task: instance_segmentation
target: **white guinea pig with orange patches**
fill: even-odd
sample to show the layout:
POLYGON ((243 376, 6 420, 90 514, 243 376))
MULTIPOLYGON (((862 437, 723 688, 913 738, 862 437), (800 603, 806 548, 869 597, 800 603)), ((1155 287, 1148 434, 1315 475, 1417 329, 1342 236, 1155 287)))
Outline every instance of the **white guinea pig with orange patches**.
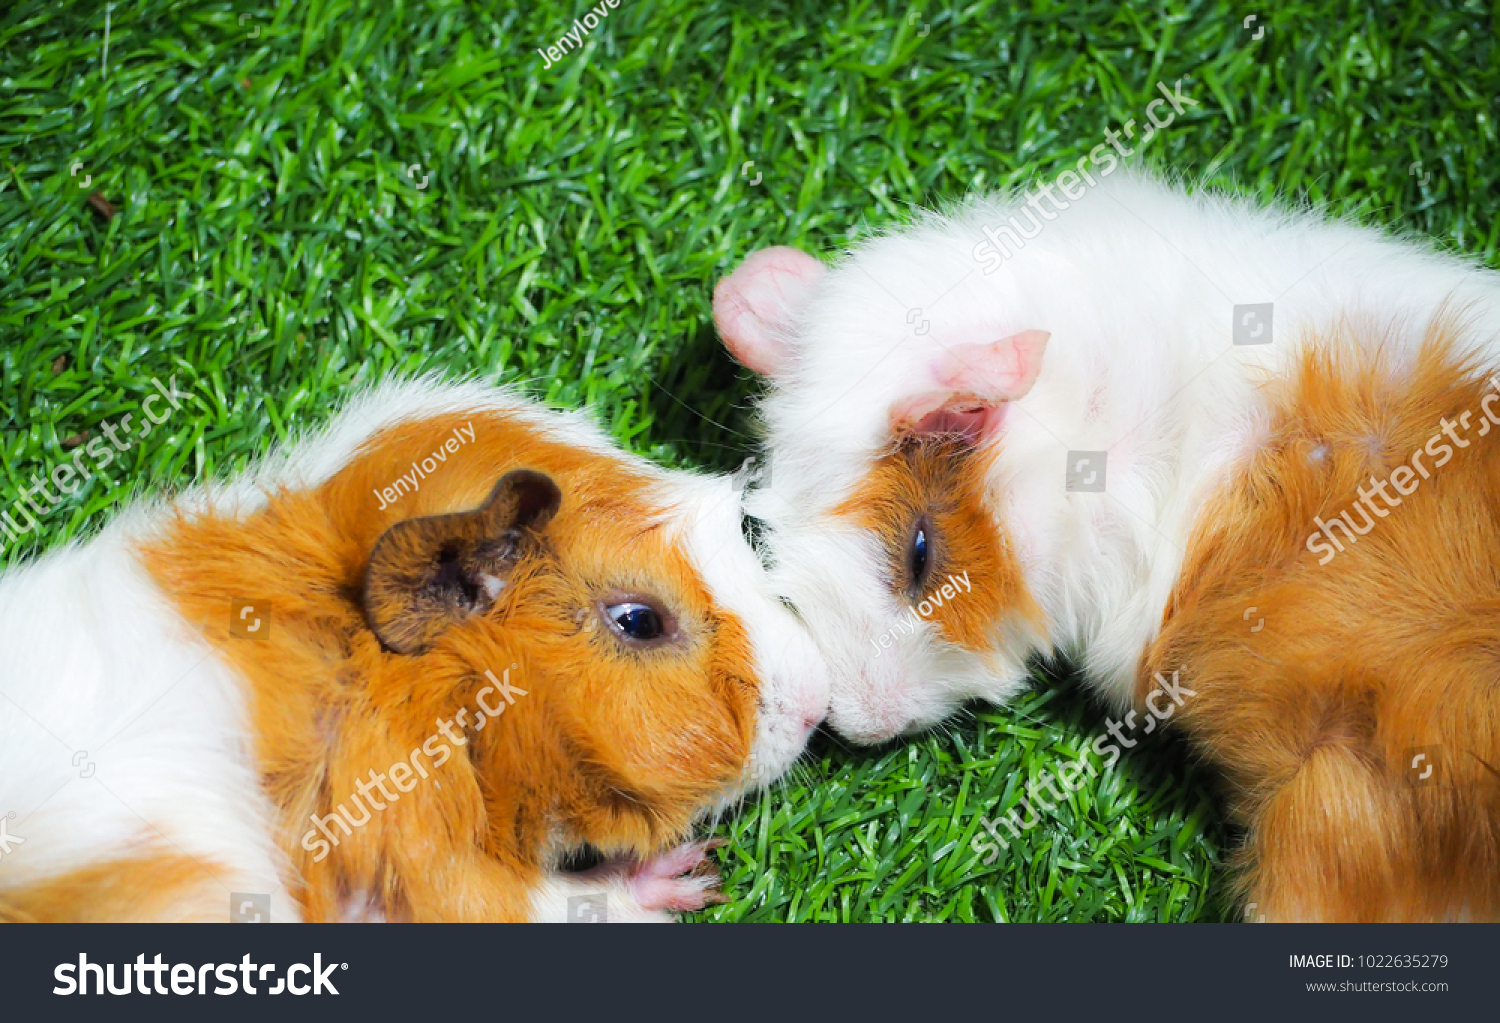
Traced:
POLYGON ((502 389, 418 381, 385 385, 353 403, 327 429, 234 481, 132 508, 90 542, 57 550, 0 577, 0 805, 15 843, 0 858, 0 917, 39 920, 228 920, 234 897, 277 920, 468 920, 661 919, 714 897, 702 843, 686 844, 694 827, 786 770, 826 711, 827 674, 816 648, 774 595, 741 531, 739 496, 731 480, 666 471, 617 450, 580 415, 544 411, 502 389), (567 872, 580 853, 604 858, 593 870, 567 872))
POLYGON ((792 600, 827 656, 833 680, 830 725, 857 742, 876 742, 934 725, 971 697, 1003 702, 1025 684, 1033 655, 1075 657, 1118 717, 1093 746, 1109 762, 1171 716, 1233 783, 1236 815, 1249 831, 1241 888, 1267 919, 1437 919, 1500 915, 1500 727, 1493 727, 1495 663, 1480 670, 1415 638, 1440 609, 1454 613, 1439 641, 1500 649, 1493 579, 1462 567, 1494 563, 1499 533, 1489 461, 1500 405, 1481 385, 1500 359, 1500 277, 1480 266, 1356 224, 1180 189, 1126 173, 1020 196, 977 199, 863 244, 832 268, 785 246, 755 252, 715 290, 714 316, 729 350, 772 383, 760 409, 768 436, 770 477, 749 505, 769 526, 777 589, 792 600), (1424 488, 1400 511, 1392 504, 1345 522, 1340 513, 1386 485, 1388 473, 1424 488), (1449 797, 1406 785, 1411 760, 1446 749, 1449 797))

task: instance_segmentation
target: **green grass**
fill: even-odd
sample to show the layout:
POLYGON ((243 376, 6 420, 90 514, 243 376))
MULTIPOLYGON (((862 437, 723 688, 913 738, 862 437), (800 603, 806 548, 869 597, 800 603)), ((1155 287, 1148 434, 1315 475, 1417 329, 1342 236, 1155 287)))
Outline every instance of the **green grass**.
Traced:
MULTIPOLYGON (((586 5, 353 0, 253 5, 139 0, 111 4, 107 69, 104 65, 105 4, 18 2, 0 19, 0 504, 66 454, 62 442, 137 409, 155 375, 193 393, 189 406, 48 516, 43 546, 95 529, 135 488, 171 485, 241 465, 298 424, 320 421, 357 381, 424 368, 525 383, 551 403, 592 406, 626 446, 671 464, 730 468, 752 450, 746 405, 757 384, 720 353, 708 313, 712 283, 755 246, 782 242, 825 252, 917 205, 1057 173, 1144 109, 1158 81, 1177 82, 1199 101, 1138 158, 1265 195, 1306 195, 1497 261, 1497 18, 1481 4, 1278 3, 1246 29, 1239 4, 1033 5, 624 0, 583 46, 547 71, 535 50, 552 44, 586 5), (96 187, 120 209, 106 224, 83 201, 96 187)), ((1211 920, 1230 917, 1220 864, 1229 842, 1207 778, 1169 741, 1142 746, 986 867, 970 845, 979 817, 1009 807, 1024 780, 1079 753, 1104 725, 1076 681, 1046 674, 1034 692, 1005 710, 983 709, 911 744, 853 752, 826 738, 795 776, 723 827, 733 842, 720 853, 732 902, 702 915, 708 919, 1211 920)))

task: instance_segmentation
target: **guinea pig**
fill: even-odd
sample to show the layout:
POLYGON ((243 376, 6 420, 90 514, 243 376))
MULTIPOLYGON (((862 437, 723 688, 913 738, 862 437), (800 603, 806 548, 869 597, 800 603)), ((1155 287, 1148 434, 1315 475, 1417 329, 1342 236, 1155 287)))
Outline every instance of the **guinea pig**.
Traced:
MULTIPOLYGON (((796 248, 758 250, 715 289, 714 318, 730 352, 772 384, 760 407, 769 448, 767 482, 750 496, 750 510, 768 526, 777 589, 792 600, 827 656, 833 681, 829 724, 856 742, 877 742, 934 725, 970 697, 1002 702, 1026 683, 1030 658, 1063 654, 1078 662, 1116 715, 1093 751, 1113 754, 1178 709, 1224 665, 1173 661, 1174 652, 1222 641, 1245 658, 1224 709, 1203 698, 1192 734, 1246 793, 1238 817, 1252 829, 1243 878, 1260 917, 1321 919, 1436 918, 1500 913, 1494 885, 1433 886, 1403 902, 1398 864, 1372 836, 1379 812, 1365 820, 1363 859, 1325 847, 1297 881, 1276 881, 1256 841, 1281 841, 1309 856, 1319 799, 1350 799, 1329 789, 1338 771, 1303 776, 1310 752, 1333 743, 1371 786, 1400 785, 1406 746, 1446 746, 1477 785, 1497 746, 1489 723, 1466 732, 1410 706, 1420 686, 1379 689, 1428 655, 1423 643, 1396 644, 1404 668, 1374 661, 1340 698, 1291 686, 1316 658, 1292 671, 1274 644, 1302 628, 1362 651, 1345 624, 1404 628, 1406 618, 1349 617, 1339 602, 1276 606, 1245 579, 1316 576, 1335 540, 1315 524, 1343 511, 1348 470, 1365 457, 1376 472, 1406 455, 1395 440, 1471 397, 1474 369, 1494 364, 1500 332, 1500 277, 1476 264, 1351 222, 1180 188, 1130 173, 1085 181, 1072 175, 1027 194, 975 198, 860 245, 831 269, 796 248), (1173 618, 1218 572, 1232 575, 1243 618, 1173 618), (1257 461, 1289 444, 1315 462, 1294 501, 1257 461), (1345 418, 1318 431, 1298 417, 1299 403, 1334 402, 1345 418), (1442 382, 1392 397, 1385 392, 1425 373, 1442 382), (1276 560, 1249 534, 1248 525, 1274 530, 1276 560), (1276 734, 1279 760, 1244 748, 1276 734), (1263 681, 1256 712, 1236 702, 1263 681), (1276 701, 1305 700, 1285 721, 1276 701), (1294 801, 1283 814, 1269 791, 1294 801)), ((1495 803, 1480 801, 1438 823, 1450 844, 1421 862, 1431 878, 1471 833, 1495 863, 1495 803)), ((1470 559, 1494 545, 1491 520, 1471 520, 1470 559)), ((1386 587, 1399 588, 1410 557, 1383 559, 1386 587)), ((1452 673, 1448 692, 1476 693, 1452 673)))
POLYGON ((134 505, 88 543, 63 547, 0 577, 0 807, 13 842, 0 857, 0 916, 37 920, 223 920, 241 910, 279 920, 655 920, 714 900, 716 877, 690 832, 786 770, 826 712, 828 676, 818 649, 775 595, 743 534, 739 492, 731 480, 665 470, 618 450, 582 414, 547 411, 504 389, 422 380, 389 382, 353 401, 327 428, 228 483, 134 505))

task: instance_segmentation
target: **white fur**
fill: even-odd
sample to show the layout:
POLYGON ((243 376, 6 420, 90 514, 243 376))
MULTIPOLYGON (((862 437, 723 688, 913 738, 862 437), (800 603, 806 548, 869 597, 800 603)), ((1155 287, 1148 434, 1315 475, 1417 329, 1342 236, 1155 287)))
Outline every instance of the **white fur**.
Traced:
POLYGON ((755 654, 755 666, 760 680, 758 729, 741 791, 724 794, 723 806, 732 805, 743 793, 762 787, 781 776, 801 754, 812 729, 826 717, 829 699, 829 681, 824 659, 809 634, 776 597, 762 564, 741 533, 741 503, 731 478, 674 474, 670 477, 674 508, 683 518, 678 532, 694 564, 717 603, 733 611, 745 627, 755 654))
POLYGON ((627 876, 618 874, 603 878, 578 879, 560 874, 553 874, 546 877, 532 897, 532 921, 540 923, 600 922, 617 923, 651 923, 670 922, 672 917, 664 912, 643 907, 631 889, 627 876), (587 903, 581 905, 573 899, 588 899, 587 903))
POLYGON ((272 813, 249 753, 243 694, 232 672, 166 603, 128 548, 133 535, 147 524, 142 516, 126 516, 89 545, 68 547, 0 578, 0 813, 16 813, 8 829, 25 840, 0 859, 0 891, 134 851, 191 856, 203 866, 205 886, 220 885, 226 921, 233 892, 271 894, 273 920, 296 920, 299 911, 283 886, 289 866, 273 840, 272 813))
POLYGON ((1155 634, 1201 500, 1256 444, 1267 422, 1257 383, 1287 368, 1306 337, 1348 325, 1389 336, 1388 356, 1398 372, 1443 307, 1465 316, 1474 345, 1491 352, 1500 329, 1500 286, 1494 273, 1426 246, 1310 211, 1261 207, 1240 198, 1197 194, 1121 172, 1071 203, 1007 260, 990 257, 983 226, 1000 227, 1023 207, 1019 198, 980 198, 863 245, 822 279, 786 333, 792 356, 762 407, 771 449, 771 485, 751 497, 751 509, 772 523, 779 586, 796 604, 829 658, 834 677, 830 723, 853 738, 871 741, 936 723, 966 697, 1003 701, 1025 683, 1027 657, 1052 650, 1078 656, 1107 699, 1126 702, 1142 648, 1155 634), (985 659, 949 646, 931 626, 876 658, 869 642, 901 613, 871 539, 830 517, 890 443, 889 410, 928 377, 931 360, 957 345, 991 341, 1032 328, 1052 333, 1036 385, 1006 409, 999 458, 988 480, 992 510, 1014 546, 1047 623, 1040 635, 1013 621, 998 622, 995 655, 985 659), (1108 450, 1106 493, 1067 493, 1064 488, 1066 452, 1108 450), (1274 301, 1274 341, 1267 346, 1232 345, 1232 306, 1274 301))
POLYGON ((232 892, 272 894, 272 919, 297 920, 298 907, 288 894, 291 867, 275 841, 273 809, 259 786, 241 680, 157 590, 132 551, 156 532, 174 507, 192 513, 212 505, 218 513, 248 515, 265 504, 268 490, 313 488, 337 473, 379 430, 400 422, 450 412, 498 410, 523 417, 562 443, 610 455, 653 477, 671 507, 670 515, 720 607, 739 615, 749 630, 762 680, 760 724, 745 787, 763 785, 789 766, 826 709, 828 682, 821 658, 797 621, 775 600, 758 561, 740 534, 739 502, 728 481, 666 471, 618 451, 584 414, 540 410, 512 392, 474 384, 443 384, 430 379, 387 383, 354 399, 327 427, 226 483, 193 488, 169 502, 141 502, 127 510, 90 542, 69 544, 0 577, 0 816, 6 815, 7 835, 22 840, 0 855, 0 892, 138 849, 190 855, 204 865, 205 884, 221 886, 226 920, 232 892))

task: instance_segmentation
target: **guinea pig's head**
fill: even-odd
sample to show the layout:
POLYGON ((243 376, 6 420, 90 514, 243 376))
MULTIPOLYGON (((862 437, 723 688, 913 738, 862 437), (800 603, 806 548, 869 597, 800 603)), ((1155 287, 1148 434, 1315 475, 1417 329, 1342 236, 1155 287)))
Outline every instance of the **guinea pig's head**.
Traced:
MULTIPOLYGON (((800 623, 774 597, 757 556, 741 534, 740 495, 731 480, 668 472, 611 451, 597 437, 586 447, 514 439, 525 423, 476 414, 471 427, 480 440, 424 486, 371 546, 364 581, 364 613, 387 656, 467 708, 468 756, 484 798, 492 829, 538 841, 554 859, 589 846, 606 855, 649 855, 679 840, 697 822, 776 778, 791 765, 826 712, 829 685, 823 659, 800 623)), ((453 424, 406 429, 383 462, 398 465, 432 446, 453 424)))
POLYGON ((1010 485, 998 463, 1011 404, 1032 389, 1048 337, 1035 329, 1004 333, 994 324, 951 317, 934 331, 926 318, 903 318, 867 271, 909 282, 933 272, 920 247, 905 253, 883 246, 900 266, 867 257, 829 273, 815 258, 785 246, 757 251, 717 286, 714 299, 715 320, 724 342, 741 363, 765 375, 773 385, 760 406, 768 441, 768 468, 747 506, 769 526, 774 583, 797 609, 827 657, 833 683, 829 723, 848 738, 869 744, 933 726, 969 698, 1004 696, 1024 682, 1026 657, 1039 645, 1040 611, 1031 597, 1006 522, 1005 496, 1010 485))

